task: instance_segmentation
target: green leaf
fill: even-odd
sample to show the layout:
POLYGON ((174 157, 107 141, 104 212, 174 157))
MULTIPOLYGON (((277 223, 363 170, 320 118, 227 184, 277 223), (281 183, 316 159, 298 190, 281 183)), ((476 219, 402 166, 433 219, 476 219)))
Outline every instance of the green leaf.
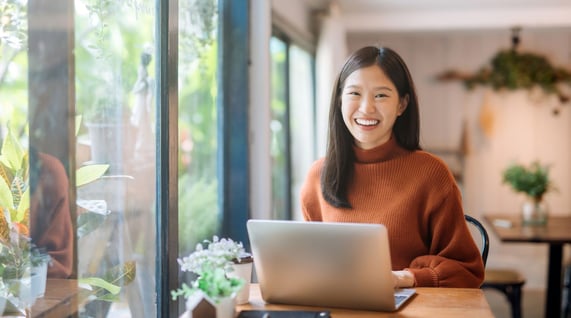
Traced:
POLYGON ((113 295, 116 295, 120 293, 121 287, 108 282, 101 278, 97 277, 89 277, 85 278, 81 278, 78 280, 80 284, 85 284, 101 288, 107 291, 113 295))
POLYGON ((123 286, 127 285, 132 282, 135 278, 136 274, 136 261, 128 261, 121 265, 115 266, 108 271, 105 276, 111 282, 118 285, 123 286))
POLYGON ((84 166, 77 169, 76 174, 76 188, 94 181, 101 177, 106 172, 109 167, 109 164, 94 164, 92 165, 84 166))
POLYGON ((21 222, 24 218, 30 206, 30 196, 29 189, 28 187, 20 199, 19 205, 17 209, 16 222, 21 222))
POLYGON ((1 153, 1 162, 9 168, 15 171, 19 170, 21 167, 23 158, 25 153, 18 141, 12 133, 9 128, 7 135, 3 143, 1 153))
POLYGON ((13 208, 13 197, 10 189, 3 178, 0 178, 0 208, 13 208))
POLYGON ((75 136, 77 136, 79 132, 81 126, 82 116, 83 115, 76 115, 75 128, 75 136))

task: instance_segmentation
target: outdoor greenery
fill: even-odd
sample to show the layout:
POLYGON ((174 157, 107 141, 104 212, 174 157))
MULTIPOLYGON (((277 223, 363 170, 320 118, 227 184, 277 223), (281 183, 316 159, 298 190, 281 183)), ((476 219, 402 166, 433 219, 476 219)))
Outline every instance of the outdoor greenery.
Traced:
MULTIPOLYGON (((217 158, 217 38, 217 0, 192 0, 179 3, 180 18, 179 41, 179 183, 179 222, 181 254, 188 254, 195 243, 213 235, 218 231, 220 212, 218 205, 217 158)), ((148 47, 155 48, 154 21, 154 2, 146 0, 121 1, 105 0, 79 0, 74 2, 75 10, 75 43, 74 58, 76 113, 83 115, 84 122, 97 121, 109 122, 119 119, 126 121, 130 114, 134 98, 132 90, 137 78, 137 70, 141 60, 141 53, 148 47)), ((12 134, 27 151, 28 107, 28 62, 26 53, 27 33, 26 1, 12 1, 0 0, 0 14, 4 19, 0 24, 0 141, 4 141, 8 133, 7 127, 12 127, 12 134)), ((99 277, 83 277, 83 282, 104 291, 95 293, 102 299, 117 299, 113 286, 116 281, 106 274, 99 277)), ((102 217, 88 212, 78 216, 78 239, 104 225, 102 217)), ((134 263, 126 262, 117 266, 124 266, 123 273, 135 273, 134 263)), ((155 78, 155 56, 148 65, 149 77, 155 78)), ((86 138, 86 125, 82 125, 78 132, 78 139, 86 138)), ((138 249, 150 248, 135 241, 134 247, 138 249)), ((127 281, 132 280, 133 276, 127 275, 127 281)), ((157 110, 153 104, 152 115, 157 110)), ((77 173, 78 179, 83 174, 77 173)))
POLYGON ((217 89, 217 50, 217 31, 218 9, 216 0, 193 0, 180 2, 179 67, 179 203, 179 255, 188 255, 196 244, 218 232, 219 228, 220 210, 218 205, 217 158, 217 109, 216 105, 217 89))

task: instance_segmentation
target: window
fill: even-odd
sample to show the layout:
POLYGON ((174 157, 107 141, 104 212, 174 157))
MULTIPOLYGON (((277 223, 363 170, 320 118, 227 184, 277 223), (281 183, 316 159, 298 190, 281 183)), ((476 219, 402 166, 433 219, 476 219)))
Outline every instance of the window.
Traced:
POLYGON ((299 207, 299 193, 307 172, 311 163, 315 160, 315 149, 314 142, 315 138, 314 123, 315 114, 313 64, 313 57, 308 51, 295 44, 291 44, 288 37, 276 31, 270 42, 272 81, 271 120, 270 124, 271 138, 272 180, 272 218, 281 219, 302 219, 301 211, 299 207))
POLYGON ((235 152, 247 139, 247 123, 241 120, 247 109, 247 80, 248 0, 155 1, 65 0, 60 1, 18 0, 0 3, 0 140, 16 155, 16 167, 3 154, 0 187, 0 295, 11 294, 23 308, 31 303, 30 262, 24 263, 15 271, 6 260, 12 251, 3 238, 21 235, 51 253, 55 266, 49 267, 49 277, 67 278, 59 281, 47 280, 47 290, 70 291, 90 286, 89 297, 75 308, 79 317, 162 317, 177 315, 180 311, 170 297, 170 290, 180 285, 176 258, 194 248, 195 243, 216 233, 244 241, 247 214, 248 187, 239 186, 247 181, 247 150, 235 152), (20 192, 14 197, 11 188, 15 184, 20 192), (29 169, 29 179, 21 168, 29 169), (171 251, 166 245, 181 247, 171 251), (31 193, 28 201, 26 191, 29 187, 31 193))

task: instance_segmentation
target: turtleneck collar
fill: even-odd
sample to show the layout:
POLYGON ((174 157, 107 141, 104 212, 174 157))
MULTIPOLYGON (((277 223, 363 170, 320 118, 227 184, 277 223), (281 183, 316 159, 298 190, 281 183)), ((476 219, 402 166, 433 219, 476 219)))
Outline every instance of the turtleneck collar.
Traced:
POLYGON ((386 161, 399 156, 408 152, 407 150, 399 146, 395 139, 392 135, 389 140, 383 144, 371 149, 365 150, 353 145, 354 155, 355 153, 355 159, 357 163, 370 163, 386 161))

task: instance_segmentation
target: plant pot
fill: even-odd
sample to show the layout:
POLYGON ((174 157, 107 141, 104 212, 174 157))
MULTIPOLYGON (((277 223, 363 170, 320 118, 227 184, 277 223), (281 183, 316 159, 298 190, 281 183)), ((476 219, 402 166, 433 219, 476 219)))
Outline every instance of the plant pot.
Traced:
POLYGON ((235 307, 236 305, 236 297, 227 297, 219 298, 215 300, 210 298, 201 292, 198 292, 188 298, 186 302, 186 312, 179 318, 234 318, 236 311, 235 307))
POLYGON ((47 277, 47 273, 48 263, 44 262, 36 266, 32 267, 31 272, 31 288, 32 296, 34 299, 43 297, 45 293, 47 277))
POLYGON ((240 305, 245 304, 249 302, 249 297, 250 287, 252 272, 253 262, 253 258, 249 255, 240 258, 240 262, 235 262, 233 265, 234 270, 227 275, 232 277, 236 277, 240 278, 244 280, 244 285, 240 291, 236 296, 236 304, 240 305))
POLYGON ((547 223, 549 211, 547 203, 543 200, 534 198, 527 198, 522 205, 521 211, 522 221, 522 225, 535 226, 542 226, 547 223))

